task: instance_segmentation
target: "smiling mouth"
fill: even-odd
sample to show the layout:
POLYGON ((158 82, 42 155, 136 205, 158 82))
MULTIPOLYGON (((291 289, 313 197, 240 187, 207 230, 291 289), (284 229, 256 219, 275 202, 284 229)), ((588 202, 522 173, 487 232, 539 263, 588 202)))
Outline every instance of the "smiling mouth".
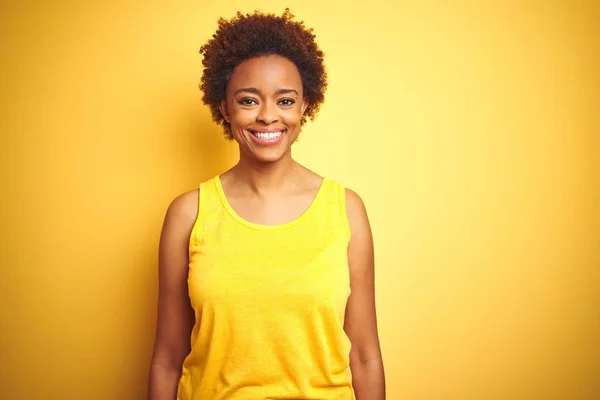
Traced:
POLYGON ((250 133, 260 139, 267 140, 271 140, 276 139, 282 135, 287 131, 285 130, 281 130, 279 131, 271 131, 267 132, 255 131, 249 131, 250 133))

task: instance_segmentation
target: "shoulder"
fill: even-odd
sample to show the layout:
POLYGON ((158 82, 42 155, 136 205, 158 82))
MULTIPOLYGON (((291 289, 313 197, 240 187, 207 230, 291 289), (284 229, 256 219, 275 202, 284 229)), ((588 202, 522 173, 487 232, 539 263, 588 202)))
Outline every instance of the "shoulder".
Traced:
POLYGON ((188 250, 190 235, 197 218, 198 196, 199 191, 196 189, 184 193, 178 196, 170 203, 165 216, 160 236, 159 253, 159 264, 163 269, 170 270, 184 271, 187 264, 188 250))
POLYGON ((361 220, 367 218, 367 214, 365 205, 361 197, 354 191, 345 187, 345 197, 346 211, 349 221, 352 226, 352 220, 361 220))
POLYGON ((194 189, 181 194, 174 198, 167 209, 165 220, 172 223, 183 226, 192 226, 194 223, 198 215, 199 195, 199 189, 194 189))
POLYGON ((347 211, 354 213, 360 213, 366 211, 366 208, 362 199, 356 192, 348 188, 345 188, 345 198, 347 211))
POLYGON ((345 209, 351 236, 351 242, 355 242, 358 240, 362 240, 371 236, 371 232, 370 225, 367 214, 366 207, 361 197, 354 191, 344 187, 345 209))

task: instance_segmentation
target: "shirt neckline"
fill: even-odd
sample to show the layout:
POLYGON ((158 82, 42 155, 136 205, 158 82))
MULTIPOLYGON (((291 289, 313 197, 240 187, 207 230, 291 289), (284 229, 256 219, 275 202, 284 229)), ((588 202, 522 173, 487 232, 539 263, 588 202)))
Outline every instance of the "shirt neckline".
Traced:
POLYGON ((297 224, 307 217, 312 211, 315 208, 325 189, 328 178, 324 177, 315 196, 306 210, 301 215, 290 221, 284 223, 273 225, 269 225, 259 224, 248 221, 240 216, 231 206, 224 192, 221 180, 218 174, 214 179, 214 184, 220 199, 223 206, 230 215, 232 217, 241 224, 254 229, 263 230, 280 230, 289 228, 297 224))

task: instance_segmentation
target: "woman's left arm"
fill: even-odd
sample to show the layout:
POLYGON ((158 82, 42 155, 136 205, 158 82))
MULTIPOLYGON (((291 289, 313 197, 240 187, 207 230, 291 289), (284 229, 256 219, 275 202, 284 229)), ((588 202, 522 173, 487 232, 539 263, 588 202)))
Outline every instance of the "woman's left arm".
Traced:
POLYGON ((383 364, 378 335, 376 314, 374 286, 374 258, 372 234, 365 207, 359 196, 351 190, 346 189, 346 211, 350 227, 351 237, 348 249, 348 256, 350 275, 351 294, 347 304, 344 329, 351 342, 350 365, 353 381, 353 385, 357 400, 385 400, 385 381, 383 364))

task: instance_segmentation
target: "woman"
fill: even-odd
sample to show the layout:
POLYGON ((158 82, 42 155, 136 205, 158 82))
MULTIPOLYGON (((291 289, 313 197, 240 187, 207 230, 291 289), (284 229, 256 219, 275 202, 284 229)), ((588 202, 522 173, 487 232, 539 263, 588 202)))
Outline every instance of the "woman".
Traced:
POLYGON ((237 142, 241 159, 233 168, 175 199, 167 211, 161 236, 159 254, 159 298, 156 340, 151 366, 149 396, 151 400, 284 399, 338 399, 381 400, 385 398, 383 367, 376 325, 372 235, 364 206, 358 195, 294 162, 290 150, 307 118, 314 118, 323 100, 327 82, 322 55, 311 32, 287 10, 282 16, 258 13, 238 15, 230 20, 220 19, 218 31, 201 50, 205 67, 202 79, 203 101, 210 107, 215 121, 223 126, 227 137, 237 142))

